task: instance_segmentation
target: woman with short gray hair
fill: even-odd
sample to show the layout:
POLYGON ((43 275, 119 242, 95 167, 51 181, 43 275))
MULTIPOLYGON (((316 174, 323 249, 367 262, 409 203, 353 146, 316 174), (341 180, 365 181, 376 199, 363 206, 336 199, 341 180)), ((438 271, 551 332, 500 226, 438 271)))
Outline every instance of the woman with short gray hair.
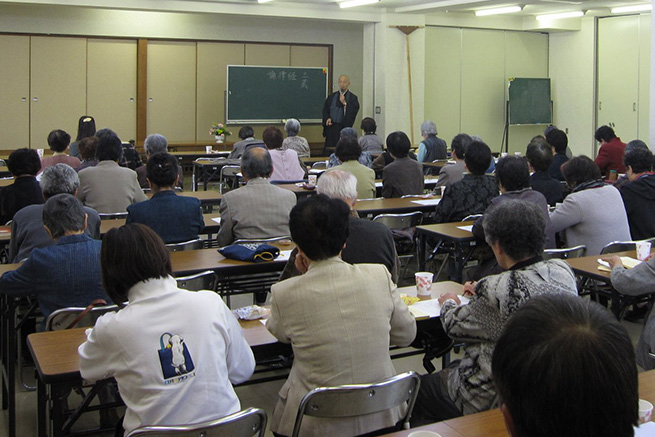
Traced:
POLYGON ((288 137, 284 139, 281 150, 291 149, 296 151, 299 157, 310 157, 310 148, 308 142, 305 137, 297 136, 301 129, 300 123, 296 118, 291 118, 286 121, 284 128, 288 137))
MULTIPOLYGON (((437 129, 436 124, 432 121, 424 121, 421 125, 421 133, 423 140, 419 145, 417 156, 419 162, 430 162, 447 158, 447 143, 442 139, 437 137, 437 129)), ((432 174, 435 170, 438 174, 438 169, 425 168, 424 173, 427 174, 432 174)))

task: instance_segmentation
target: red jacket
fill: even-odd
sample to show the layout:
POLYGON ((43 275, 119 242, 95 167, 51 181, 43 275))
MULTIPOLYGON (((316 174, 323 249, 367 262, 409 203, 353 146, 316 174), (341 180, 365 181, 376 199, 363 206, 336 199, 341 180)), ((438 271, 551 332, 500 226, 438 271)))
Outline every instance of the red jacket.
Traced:
POLYGON ((616 137, 604 143, 601 147, 595 161, 604 176, 609 177, 610 170, 614 170, 618 173, 625 173, 626 170, 623 162, 623 158, 626 145, 625 143, 621 142, 620 138, 616 137))

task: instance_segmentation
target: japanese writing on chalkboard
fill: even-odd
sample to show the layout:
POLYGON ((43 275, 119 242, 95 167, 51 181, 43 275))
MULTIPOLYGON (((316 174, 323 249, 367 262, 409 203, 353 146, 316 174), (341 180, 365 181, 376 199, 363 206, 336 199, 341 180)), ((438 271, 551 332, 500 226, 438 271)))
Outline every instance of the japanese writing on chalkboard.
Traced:
MULTIPOLYGON (((284 70, 277 71, 269 70, 267 74, 268 79, 274 81, 283 81, 294 82, 298 81, 297 73, 292 71, 288 72, 284 70)), ((307 73, 303 71, 300 81, 300 88, 309 90, 309 78, 307 73)))

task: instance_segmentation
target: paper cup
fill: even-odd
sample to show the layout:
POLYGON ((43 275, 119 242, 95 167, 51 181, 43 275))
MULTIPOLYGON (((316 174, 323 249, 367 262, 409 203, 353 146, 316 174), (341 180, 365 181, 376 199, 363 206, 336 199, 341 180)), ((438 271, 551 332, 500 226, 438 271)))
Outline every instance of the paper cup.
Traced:
POLYGON ((417 295, 420 297, 431 297, 431 290, 433 279, 434 274, 430 272, 416 272, 415 275, 417 291, 417 295))
POLYGON ((647 260, 650 256, 651 247, 651 243, 647 241, 639 241, 641 242, 636 242, 636 245, 637 259, 643 261, 647 260))
POLYGON ((423 430, 418 430, 420 431, 416 431, 409 434, 408 437, 441 437, 441 435, 435 432, 431 431, 423 430))
POLYGON ((309 175, 308 176, 308 183, 315 186, 317 183, 317 175, 311 174, 309 175))
POLYGON ((38 149, 36 150, 39 157, 39 158, 43 158, 44 154, 44 149, 38 149))
POLYGON ((213 151, 213 146, 206 146, 206 153, 212 153, 213 151))
POLYGON ((653 405, 649 402, 643 399, 639 399, 639 423, 642 424, 650 421, 652 416, 653 409, 653 405))

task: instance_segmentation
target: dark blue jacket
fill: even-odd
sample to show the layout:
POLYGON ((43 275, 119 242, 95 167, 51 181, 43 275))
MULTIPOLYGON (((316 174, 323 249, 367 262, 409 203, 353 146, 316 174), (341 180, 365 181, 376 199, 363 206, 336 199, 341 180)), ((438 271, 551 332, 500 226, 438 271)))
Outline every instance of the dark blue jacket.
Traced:
POLYGON ((166 244, 183 242, 197 238, 204 227, 204 221, 199 200, 191 197, 177 196, 173 190, 166 190, 155 193, 150 200, 133 204, 127 207, 128 216, 125 223, 139 223, 149 226, 161 237, 166 244))
POLYGON ((85 234, 60 237, 55 245, 34 249, 27 260, 16 270, 5 273, 0 279, 0 291, 7 294, 21 296, 36 295, 42 312, 46 318, 57 309, 68 307, 86 307, 93 301, 100 298, 112 303, 103 290, 101 278, 100 259, 101 241, 88 238, 85 234))

